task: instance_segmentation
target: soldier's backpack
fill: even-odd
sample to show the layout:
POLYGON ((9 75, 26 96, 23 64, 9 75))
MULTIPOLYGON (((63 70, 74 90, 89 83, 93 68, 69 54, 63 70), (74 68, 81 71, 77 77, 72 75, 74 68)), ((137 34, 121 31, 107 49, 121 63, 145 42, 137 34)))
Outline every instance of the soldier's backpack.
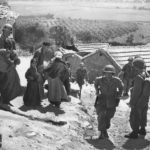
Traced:
POLYGON ((143 90, 142 95, 146 96, 150 96, 150 77, 146 77, 144 81, 143 90))

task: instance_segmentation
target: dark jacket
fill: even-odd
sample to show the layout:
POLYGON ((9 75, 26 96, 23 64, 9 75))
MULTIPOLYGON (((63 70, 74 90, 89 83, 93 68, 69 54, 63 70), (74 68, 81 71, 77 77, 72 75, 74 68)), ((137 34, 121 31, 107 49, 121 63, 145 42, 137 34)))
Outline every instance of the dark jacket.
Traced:
POLYGON ((122 78, 127 79, 132 79, 133 77, 133 68, 132 64, 128 63, 124 65, 122 69, 122 70, 124 73, 124 77, 122 78))
POLYGON ((42 65, 43 65, 44 59, 44 55, 42 49, 43 48, 41 48, 37 50, 34 54, 33 58, 35 58, 37 62, 37 68, 42 65))
POLYGON ((55 59, 53 63, 51 64, 49 68, 45 69, 45 71, 48 75, 49 76, 52 78, 54 78, 59 77, 62 82, 64 85, 66 89, 68 95, 70 93, 70 89, 69 78, 69 71, 67 66, 65 62, 60 59, 55 59))
POLYGON ((144 81, 146 77, 147 76, 145 72, 143 72, 141 73, 136 75, 134 79, 133 86, 132 90, 131 95, 130 103, 131 107, 143 107, 147 105, 148 105, 149 96, 144 96, 143 93, 144 81))

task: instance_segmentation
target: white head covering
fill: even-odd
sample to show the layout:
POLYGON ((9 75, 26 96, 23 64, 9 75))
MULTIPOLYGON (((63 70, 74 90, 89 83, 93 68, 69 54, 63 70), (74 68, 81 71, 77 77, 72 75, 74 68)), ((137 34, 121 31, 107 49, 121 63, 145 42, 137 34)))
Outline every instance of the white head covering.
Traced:
POLYGON ((56 51, 55 54, 55 58, 57 58, 62 59, 63 55, 60 51, 56 51))

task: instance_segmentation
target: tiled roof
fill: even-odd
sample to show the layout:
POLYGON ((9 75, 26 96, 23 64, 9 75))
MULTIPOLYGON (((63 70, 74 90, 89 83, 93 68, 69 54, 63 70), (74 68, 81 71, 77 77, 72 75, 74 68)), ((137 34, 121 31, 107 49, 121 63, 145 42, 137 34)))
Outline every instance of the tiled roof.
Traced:
POLYGON ((135 57, 133 56, 138 55, 144 59, 146 63, 147 69, 148 70, 150 70, 150 46, 146 45, 148 46, 109 46, 108 44, 104 43, 93 43, 89 44, 81 44, 77 45, 77 49, 78 48, 80 52, 88 52, 90 53, 96 51, 98 48, 106 50, 111 57, 110 58, 114 59, 118 64, 118 66, 122 67, 124 65, 128 62, 129 61, 127 61, 129 57, 135 57))
POLYGON ((135 57, 133 56, 138 55, 143 58, 146 63, 147 69, 148 70, 150 70, 150 47, 146 46, 142 46, 128 47, 124 47, 121 46, 117 47, 109 47, 108 51, 112 57, 116 60, 119 65, 122 66, 128 62, 129 61, 127 61, 129 57, 135 57))

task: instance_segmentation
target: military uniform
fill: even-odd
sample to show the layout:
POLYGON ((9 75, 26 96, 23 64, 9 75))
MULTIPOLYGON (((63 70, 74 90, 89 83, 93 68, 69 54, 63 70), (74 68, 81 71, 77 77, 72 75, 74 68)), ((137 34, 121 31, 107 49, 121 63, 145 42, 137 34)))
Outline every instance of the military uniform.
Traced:
POLYGON ((147 120, 147 114, 148 106, 149 96, 146 96, 142 94, 144 82, 144 80, 146 76, 146 72, 144 71, 144 67, 145 65, 144 60, 140 58, 136 58, 133 62, 135 68, 136 74, 135 78, 134 79, 132 91, 130 101, 131 110, 130 115, 130 124, 132 131, 129 135, 125 135, 125 137, 130 138, 138 138, 138 134, 145 135, 146 135, 145 126, 146 128, 147 120), (137 67, 138 69, 140 71, 137 71, 137 67))
POLYGON ((123 77, 124 89, 124 96, 128 96, 128 93, 130 88, 132 84, 133 78, 133 69, 132 62, 132 58, 130 58, 128 59, 129 63, 125 64, 122 69, 122 70, 124 73, 123 77))
POLYGON ((123 88, 123 84, 121 80, 117 77, 113 76, 109 79, 105 76, 100 77, 96 78, 95 83, 95 87, 97 94, 97 100, 95 105, 98 117, 98 130, 101 131, 106 131, 108 128, 109 130, 111 118, 113 117, 116 111, 116 106, 118 106, 120 98, 122 94, 123 88), (99 93, 100 91, 100 95, 99 93))
POLYGON ((116 110, 116 106, 118 105, 117 97, 118 99, 121 95, 123 90, 123 84, 120 79, 116 77, 112 77, 109 81, 105 78, 107 77, 100 77, 96 79, 95 84, 95 88, 100 90, 101 94, 98 97, 97 105, 98 121, 99 123, 98 128, 101 132, 101 130, 105 130, 109 128, 110 126, 110 121, 113 116, 114 116, 116 110), (117 90, 118 87, 118 92, 117 90))

